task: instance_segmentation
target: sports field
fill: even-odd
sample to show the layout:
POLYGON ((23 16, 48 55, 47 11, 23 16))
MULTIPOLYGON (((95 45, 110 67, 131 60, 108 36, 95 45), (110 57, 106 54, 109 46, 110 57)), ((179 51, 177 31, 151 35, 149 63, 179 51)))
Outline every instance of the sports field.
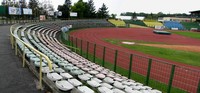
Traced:
MULTIPOLYGON (((106 55, 105 60, 110 63, 114 64, 115 50, 118 50, 118 54, 117 65, 121 68, 128 69, 129 65, 129 54, 134 54, 139 55, 133 59, 133 72, 140 73, 138 74, 146 75, 146 70, 148 66, 148 58, 154 58, 152 66, 150 78, 157 80, 164 83, 168 83, 171 68, 171 64, 176 64, 176 70, 174 75, 173 86, 181 88, 188 91, 196 91, 194 87, 199 83, 193 83, 199 80, 199 73, 194 73, 194 71, 186 70, 185 71, 185 67, 191 69, 196 70, 200 70, 199 65, 200 67, 199 60, 199 51, 196 51, 192 48, 198 48, 200 45, 200 40, 176 34, 168 35, 160 35, 152 33, 153 29, 147 28, 148 29, 140 28, 100 28, 96 29, 92 28, 90 29, 86 29, 80 30, 70 33, 72 36, 76 37, 81 40, 82 40, 94 43, 89 45, 89 52, 92 53, 94 52, 94 44, 97 44, 96 48, 97 52, 96 53, 96 57, 102 58, 103 46, 107 47, 106 55), (128 41, 136 43, 133 45, 123 44, 121 43, 125 41, 128 41), (189 50, 183 50, 188 48, 189 46, 189 50)), ((87 50, 86 49, 87 42, 83 43, 83 50, 87 50)))

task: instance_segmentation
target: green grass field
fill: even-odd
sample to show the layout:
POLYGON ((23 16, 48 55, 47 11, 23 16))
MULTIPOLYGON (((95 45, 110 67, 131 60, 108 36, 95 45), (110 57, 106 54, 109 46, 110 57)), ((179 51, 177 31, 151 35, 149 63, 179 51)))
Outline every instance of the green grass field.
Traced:
MULTIPOLYGON (((134 50, 139 51, 143 53, 151 55, 162 58, 174 61, 179 62, 190 65, 196 66, 200 66, 200 53, 195 52, 191 52, 178 50, 163 48, 153 47, 148 46, 138 45, 137 44, 133 45, 122 44, 121 42, 126 40, 107 39, 104 40, 106 41, 113 44, 127 48, 134 50)), ((150 43, 154 44, 159 42, 153 42, 137 41, 132 41, 138 43, 139 43, 143 42, 141 43, 148 43, 148 44, 150 43)))
POLYGON ((188 37, 196 39, 200 39, 200 32, 192 32, 184 31, 186 32, 180 31, 169 31, 171 32, 175 34, 176 34, 188 37))

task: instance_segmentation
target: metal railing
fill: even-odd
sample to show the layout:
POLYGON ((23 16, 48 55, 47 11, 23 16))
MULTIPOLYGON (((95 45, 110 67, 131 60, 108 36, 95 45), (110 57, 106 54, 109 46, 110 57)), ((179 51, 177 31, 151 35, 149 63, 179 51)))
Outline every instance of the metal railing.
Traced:
POLYGON ((13 50, 15 47, 15 55, 18 55, 17 51, 18 53, 18 48, 17 41, 21 42, 23 45, 23 50, 22 48, 23 52, 22 58, 23 60, 23 67, 25 67, 25 48, 28 48, 36 53, 40 55, 39 59, 40 57, 40 61, 39 76, 39 86, 41 90, 42 88, 42 58, 45 58, 48 63, 48 66, 51 71, 52 69, 52 64, 50 63, 52 63, 50 59, 45 55, 33 47, 23 41, 17 37, 12 33, 13 31, 12 32, 13 28, 13 24, 10 28, 10 32, 11 36, 10 34, 10 39, 12 47, 13 50))

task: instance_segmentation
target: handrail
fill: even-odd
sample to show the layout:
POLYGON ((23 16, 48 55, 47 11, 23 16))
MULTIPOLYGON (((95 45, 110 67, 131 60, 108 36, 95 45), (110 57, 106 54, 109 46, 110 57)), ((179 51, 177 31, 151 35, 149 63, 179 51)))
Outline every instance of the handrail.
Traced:
POLYGON ((67 45, 61 44, 64 46, 72 49, 76 49, 75 50, 76 53, 78 49, 79 52, 81 50, 78 48, 67 45))
POLYGON ((25 65, 25 46, 30 49, 34 51, 35 52, 40 55, 40 65, 39 78, 39 83, 41 91, 42 89, 42 58, 44 57, 48 63, 48 66, 51 71, 52 69, 52 64, 50 63, 52 63, 50 59, 44 54, 37 50, 33 47, 23 41, 17 37, 12 33, 12 30, 14 25, 13 24, 10 28, 10 33, 11 35, 10 36, 12 48, 14 48, 14 43, 15 45, 15 52, 17 56, 17 40, 21 42, 23 45, 23 68, 25 65))

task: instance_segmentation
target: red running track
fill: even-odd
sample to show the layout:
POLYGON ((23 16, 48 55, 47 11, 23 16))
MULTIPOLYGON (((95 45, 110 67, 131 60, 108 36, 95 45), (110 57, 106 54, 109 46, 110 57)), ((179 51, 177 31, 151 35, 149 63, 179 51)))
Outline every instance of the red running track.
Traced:
MULTIPOLYGON (((157 80, 164 83, 168 84, 171 71, 171 68, 172 64, 176 65, 174 77, 173 82, 173 86, 180 88, 192 93, 196 93, 198 85, 198 81, 200 80, 200 67, 192 66, 160 58, 146 54, 136 51, 125 48, 106 42, 102 39, 107 38, 125 40, 140 40, 152 42, 160 42, 168 44, 189 45, 191 45, 200 46, 200 40, 190 38, 174 34, 170 35, 163 35, 155 34, 151 31, 154 29, 134 28, 92 28, 90 29, 85 29, 76 31, 71 33, 71 36, 75 37, 82 40, 83 40, 83 46, 83 50, 86 50, 87 43, 85 41, 91 42, 89 48, 89 52, 93 54, 93 46, 91 43, 93 43, 97 44, 96 51, 97 49, 96 55, 97 57, 102 58, 103 46, 107 47, 106 50, 106 55, 105 60, 110 62, 112 63, 114 62, 114 58, 115 50, 119 50, 118 54, 117 65, 123 68, 128 69, 129 65, 129 60, 130 54, 136 54, 141 56, 135 56, 134 55, 132 63, 133 62, 132 70, 143 75, 146 75, 148 66, 148 58, 153 58, 152 66, 151 71, 150 78, 157 80), (142 56, 144 57, 139 57, 142 56)), ((80 40, 78 41, 78 45, 80 48, 80 40)))

